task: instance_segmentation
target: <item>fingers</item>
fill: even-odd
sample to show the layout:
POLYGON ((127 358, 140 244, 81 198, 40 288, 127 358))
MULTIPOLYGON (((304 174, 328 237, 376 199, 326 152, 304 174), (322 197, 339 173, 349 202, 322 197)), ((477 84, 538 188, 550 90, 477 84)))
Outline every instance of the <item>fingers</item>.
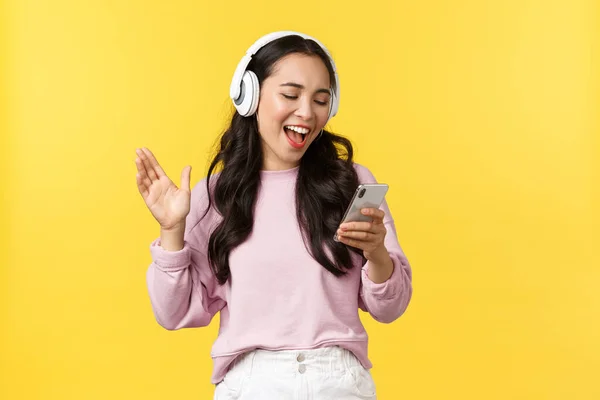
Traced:
MULTIPOLYGON (((136 153, 137 157, 135 161, 138 172, 136 175, 136 180, 140 194, 142 195, 144 199, 148 196, 151 185, 154 180, 158 179, 157 173, 155 171, 155 167, 152 166, 152 160, 157 161, 149 150, 145 148, 137 148, 136 153)), ((164 174, 164 173, 159 166, 160 171, 164 174)))
POLYGON ((365 208, 360 211, 364 215, 370 216, 373 218, 373 222, 376 223, 383 223, 383 219, 385 216, 385 212, 382 210, 378 208, 365 208))
POLYGON ((376 233, 365 231, 346 231, 338 230, 337 233, 338 237, 342 237, 350 239, 354 239, 364 241, 373 241, 377 239, 377 237, 381 233, 376 233))
POLYGON ((136 175, 136 181, 140 194, 144 197, 142 198, 146 198, 149 192, 148 190, 148 186, 144 184, 140 173, 139 171, 136 175))
POLYGON ((339 229, 343 231, 361 231, 374 232, 375 227, 373 222, 360 222, 356 221, 358 222, 347 222, 340 225, 339 229))
MULTIPOLYGON (((145 147, 136 149, 137 157, 135 161, 137 169, 136 180, 138 189, 144 198, 148 195, 153 182, 166 175, 162 168, 151 151, 145 147)), ((186 166, 181 173, 181 188, 191 191, 190 179, 191 173, 191 166, 186 166)))
POLYGON ((144 169, 146 175, 150 181, 151 182, 156 179, 156 174, 152 171, 150 163, 146 154, 142 149, 136 149, 136 153, 139 158, 140 159, 144 169))
POLYGON ((354 239, 344 236, 338 236, 338 240, 342 243, 349 246, 365 251, 369 251, 374 248, 376 247, 375 242, 364 240, 354 239))
POLYGON ((141 159, 147 174, 151 182, 155 180, 160 179, 161 176, 165 175, 163 170, 159 165, 156 159, 150 150, 144 147, 140 149, 136 149, 136 153, 141 159))
POLYGON ((379 236, 385 237, 387 230, 384 225, 380 224, 378 225, 374 225, 371 223, 356 223, 359 224, 366 224, 364 225, 354 226, 350 228, 345 228, 344 226, 345 224, 340 227, 337 232, 338 236, 370 241, 377 240, 379 236))
POLYGON ((147 191, 151 184, 151 182, 149 178, 142 160, 138 157, 135 161, 136 165, 138 171, 136 175, 136 179, 138 184, 138 188, 142 194, 147 191))
POLYGON ((191 166, 186 166, 183 170, 181 174, 181 189, 186 189, 191 192, 190 182, 191 168, 191 166))
POLYGON ((159 178, 166 175, 164 171, 161 167, 153 154, 149 149, 144 147, 142 149, 145 153, 148 159, 150 165, 157 177, 159 178))
POLYGON ((340 225, 339 229, 342 231, 361 231, 373 233, 377 233, 385 230, 385 226, 381 223, 377 223, 376 221, 368 222, 361 222, 357 221, 355 222, 347 222, 340 225))
POLYGON ((366 232, 362 231, 344 231, 338 230, 337 237, 340 242, 349 246, 354 247, 360 249, 364 251, 372 251, 383 243, 387 232, 385 230, 381 232, 377 233, 366 232))
POLYGON ((337 232, 338 240, 345 244, 365 251, 369 251, 382 243, 387 233, 387 229, 383 223, 383 218, 385 214, 382 210, 374 208, 367 208, 360 210, 364 215, 368 215, 372 217, 372 222, 353 221, 341 224, 337 232))

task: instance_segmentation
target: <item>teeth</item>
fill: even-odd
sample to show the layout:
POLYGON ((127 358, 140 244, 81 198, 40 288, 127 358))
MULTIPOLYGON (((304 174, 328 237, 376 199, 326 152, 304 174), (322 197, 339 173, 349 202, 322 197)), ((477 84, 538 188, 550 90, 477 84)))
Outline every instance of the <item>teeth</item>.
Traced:
POLYGON ((306 134, 310 131, 309 129, 295 126, 285 126, 285 128, 292 130, 301 134, 306 134))

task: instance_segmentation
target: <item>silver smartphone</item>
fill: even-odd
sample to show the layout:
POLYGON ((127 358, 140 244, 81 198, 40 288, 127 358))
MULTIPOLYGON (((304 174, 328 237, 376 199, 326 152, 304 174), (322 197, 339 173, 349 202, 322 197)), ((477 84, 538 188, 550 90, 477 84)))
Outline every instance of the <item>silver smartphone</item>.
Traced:
MULTIPOLYGON (((361 211, 364 208, 379 208, 383 202, 389 187, 387 184, 379 183, 374 184, 360 184, 356 190, 350 203, 344 215, 340 224, 352 221, 361 221, 368 222, 372 221, 372 217, 362 214, 361 211)), ((337 230, 333 240, 338 241, 337 230)))

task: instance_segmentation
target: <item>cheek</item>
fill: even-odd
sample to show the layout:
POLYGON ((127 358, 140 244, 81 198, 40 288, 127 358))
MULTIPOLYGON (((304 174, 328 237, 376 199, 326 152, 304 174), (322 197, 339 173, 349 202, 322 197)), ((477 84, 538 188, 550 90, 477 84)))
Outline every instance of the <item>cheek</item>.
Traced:
POLYGON ((320 107, 318 111, 317 112, 317 118, 319 126, 322 127, 326 124, 328 115, 329 115, 329 108, 327 107, 320 107))
POLYGON ((259 105, 259 113, 261 120, 265 122, 265 125, 272 125, 279 124, 286 120, 293 111, 290 107, 289 103, 279 96, 275 95, 265 95, 265 97, 261 98, 261 102, 259 105))

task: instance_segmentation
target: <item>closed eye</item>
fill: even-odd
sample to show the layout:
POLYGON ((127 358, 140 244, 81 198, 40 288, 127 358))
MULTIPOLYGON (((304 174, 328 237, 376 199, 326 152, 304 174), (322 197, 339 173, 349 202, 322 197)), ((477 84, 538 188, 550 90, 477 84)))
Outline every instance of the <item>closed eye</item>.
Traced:
MULTIPOLYGON (((298 96, 294 96, 283 94, 282 95, 283 97, 290 100, 294 100, 298 98, 298 96)), ((328 103, 327 101, 323 101, 315 100, 315 104, 316 103, 322 106, 328 105, 326 104, 328 103)))

